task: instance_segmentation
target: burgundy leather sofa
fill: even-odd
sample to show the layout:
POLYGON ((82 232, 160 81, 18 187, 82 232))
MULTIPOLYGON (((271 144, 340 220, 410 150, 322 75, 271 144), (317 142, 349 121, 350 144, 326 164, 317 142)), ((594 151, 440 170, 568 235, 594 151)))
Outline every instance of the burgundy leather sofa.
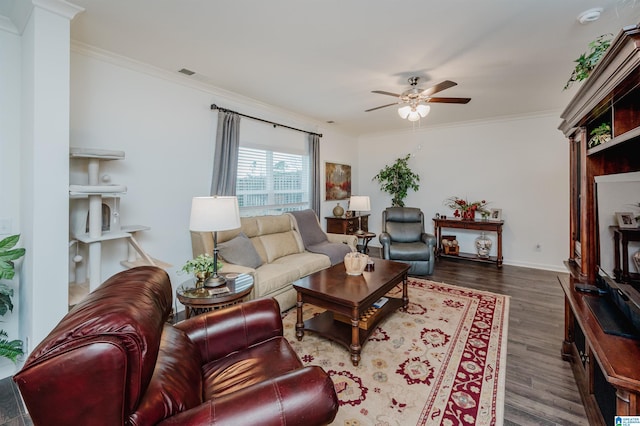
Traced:
POLYGON ((34 425, 214 425, 316 425, 330 423, 336 415, 338 404, 332 381, 320 366, 304 367, 284 337, 279 307, 274 299, 256 300, 191 318, 175 325, 169 324, 173 297, 170 279, 164 270, 144 265, 114 275, 71 310, 29 356, 23 368, 14 376, 34 425))

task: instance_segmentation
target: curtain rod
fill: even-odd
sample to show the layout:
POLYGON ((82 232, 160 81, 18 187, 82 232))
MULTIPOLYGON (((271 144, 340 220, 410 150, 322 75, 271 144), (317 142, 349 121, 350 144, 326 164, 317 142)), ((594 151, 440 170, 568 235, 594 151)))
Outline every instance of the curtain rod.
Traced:
POLYGON ((275 129, 275 127, 281 127, 305 133, 312 135, 316 135, 322 137, 323 135, 321 134, 304 130, 277 123, 256 117, 240 113, 224 108, 218 106, 215 104, 211 104, 211 110, 219 110, 225 112, 234 113, 239 115, 243 117, 259 121, 273 125, 275 129))

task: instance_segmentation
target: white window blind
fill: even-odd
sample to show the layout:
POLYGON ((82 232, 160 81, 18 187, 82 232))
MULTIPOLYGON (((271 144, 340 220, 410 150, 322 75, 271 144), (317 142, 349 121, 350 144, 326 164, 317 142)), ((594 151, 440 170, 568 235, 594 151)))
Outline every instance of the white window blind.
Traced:
POLYGON ((265 149, 240 146, 239 152, 236 193, 242 216, 250 216, 272 214, 278 214, 288 211, 301 210, 309 208, 309 157, 305 154, 278 152, 265 149))

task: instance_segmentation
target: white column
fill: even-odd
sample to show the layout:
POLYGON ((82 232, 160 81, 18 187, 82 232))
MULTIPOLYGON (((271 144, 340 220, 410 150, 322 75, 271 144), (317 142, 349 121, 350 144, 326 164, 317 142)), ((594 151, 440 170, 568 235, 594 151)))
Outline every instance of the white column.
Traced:
POLYGON ((68 275, 69 201, 68 197, 69 175, 69 105, 70 55, 70 20, 82 10, 64 1, 52 0, 33 0, 32 9, 22 32, 21 131, 21 165, 20 178, 21 200, 21 232, 26 252, 20 289, 20 337, 26 344, 29 351, 49 333, 54 325, 68 310, 68 275))

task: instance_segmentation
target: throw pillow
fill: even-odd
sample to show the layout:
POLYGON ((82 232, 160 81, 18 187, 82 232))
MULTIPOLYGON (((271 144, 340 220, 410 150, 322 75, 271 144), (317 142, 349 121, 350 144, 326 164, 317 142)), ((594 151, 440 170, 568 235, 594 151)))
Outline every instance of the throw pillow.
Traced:
POLYGON ((234 238, 218 245, 219 254, 226 262, 252 268, 256 268, 262 265, 262 260, 249 238, 242 232, 234 238))

